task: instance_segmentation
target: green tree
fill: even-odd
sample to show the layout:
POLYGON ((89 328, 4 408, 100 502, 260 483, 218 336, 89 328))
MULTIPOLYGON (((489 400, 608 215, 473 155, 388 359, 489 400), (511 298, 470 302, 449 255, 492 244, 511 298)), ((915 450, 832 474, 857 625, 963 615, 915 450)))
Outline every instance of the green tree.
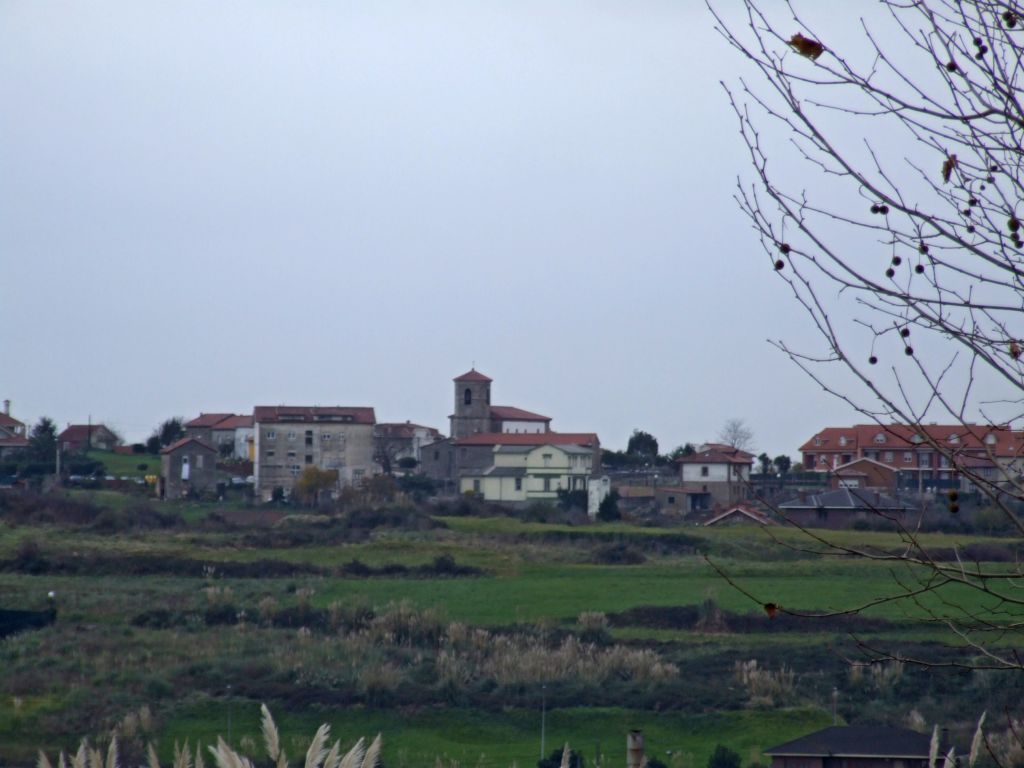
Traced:
POLYGON ((668 455, 669 461, 674 461, 679 458, 692 455, 696 452, 696 447, 691 443, 688 442, 677 447, 668 455))
POLYGON ((170 445, 184 436, 183 419, 180 417, 172 417, 162 422, 155 430, 147 442, 147 448, 150 448, 150 453, 155 453, 159 452, 159 448, 155 451, 151 450, 150 446, 154 444, 154 437, 156 444, 160 447, 165 447, 170 445))
POLYGON ((654 460, 658 455, 658 440, 649 433, 639 429, 634 429, 632 434, 628 442, 626 451, 627 455, 643 457, 646 459, 654 460))
POLYGON ((621 519, 621 515, 618 507, 619 495, 617 491, 613 490, 600 502, 596 517, 603 522, 613 522, 621 519))
POLYGON ((741 759, 739 754, 721 744, 717 744, 707 763, 707 768, 740 768, 741 764, 741 759))
POLYGON ((297 498, 302 502, 312 506, 317 504, 325 494, 336 488, 338 483, 338 472, 334 470, 323 470, 315 466, 307 466, 296 481, 294 488, 294 492, 297 498))
POLYGON ((760 465, 760 470, 762 475, 767 475, 771 473, 773 462, 767 453, 762 452, 757 458, 760 465))
MULTIPOLYGON (((748 67, 729 92, 751 171, 737 186, 738 204, 758 234, 769 267, 804 311, 816 341, 774 343, 804 374, 873 423, 908 425, 922 445, 976 488, 1004 516, 1019 542, 1024 536, 1024 493, 1014 468, 984 461, 984 469, 967 461, 958 441, 937 440, 921 425, 942 421, 970 433, 1008 422, 1019 428, 1024 390, 1024 311, 1021 252, 1024 248, 1024 103, 1021 98, 1024 17, 1019 2, 921 0, 837 5, 822 16, 822 3, 743 0, 740 9, 719 0, 712 8, 717 30, 737 53, 735 65, 748 67)), ((903 541, 898 554, 865 551, 826 534, 814 543, 854 558, 881 560, 894 576, 886 601, 911 600, 928 611, 928 627, 945 626, 959 635, 966 647, 964 666, 1024 671, 1024 658, 1008 649, 1024 644, 1022 562, 999 570, 978 562, 946 562, 909 524, 895 524, 903 541)), ((850 614, 878 603, 866 598, 835 610, 850 614)), ((775 595, 760 595, 754 586, 747 594, 762 605, 776 606, 775 595)), ((905 658, 898 650, 881 649, 878 658, 905 658)), ((911 659, 929 665, 935 657, 925 650, 911 659)))
POLYGON ((31 461, 42 463, 52 463, 56 461, 57 445, 57 432, 55 423, 49 418, 44 416, 33 426, 28 439, 28 456, 31 461))

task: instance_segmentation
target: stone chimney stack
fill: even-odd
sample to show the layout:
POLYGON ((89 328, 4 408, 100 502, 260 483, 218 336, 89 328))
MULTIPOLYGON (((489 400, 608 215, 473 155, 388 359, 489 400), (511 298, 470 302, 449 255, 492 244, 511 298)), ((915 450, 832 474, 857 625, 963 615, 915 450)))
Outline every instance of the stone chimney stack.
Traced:
POLYGON ((631 730, 627 736, 627 768, 642 768, 645 762, 645 745, 643 732, 639 730, 631 730))
POLYGON ((4 414, 10 416, 10 409, 11 401, 8 399, 4 399, 3 404, 4 414))

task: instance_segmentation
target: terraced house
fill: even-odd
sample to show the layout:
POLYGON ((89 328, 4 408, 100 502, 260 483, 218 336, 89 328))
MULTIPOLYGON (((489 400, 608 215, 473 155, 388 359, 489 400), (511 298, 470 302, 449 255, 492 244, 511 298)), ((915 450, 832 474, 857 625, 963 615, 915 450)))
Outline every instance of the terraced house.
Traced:
POLYGON ((376 422, 374 409, 370 407, 314 406, 257 406, 253 411, 255 495, 266 502, 271 499, 276 487, 289 494, 302 471, 309 466, 338 472, 339 487, 358 482, 374 473, 374 427, 376 422))
POLYGON ((850 465, 861 459, 868 459, 896 471, 900 487, 925 489, 959 486, 970 491, 973 478, 995 483, 1020 476, 1024 470, 1024 433, 1007 427, 970 424, 941 425, 870 424, 847 427, 829 427, 817 433, 799 448, 806 470, 847 474, 850 465))

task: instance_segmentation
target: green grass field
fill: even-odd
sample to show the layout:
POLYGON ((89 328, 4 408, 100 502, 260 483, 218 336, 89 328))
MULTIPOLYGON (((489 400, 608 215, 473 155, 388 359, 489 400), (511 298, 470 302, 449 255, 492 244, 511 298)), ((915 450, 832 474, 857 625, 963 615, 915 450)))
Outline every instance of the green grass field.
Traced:
MULTIPOLYGON (((0 761, 29 764, 39 747, 71 747, 81 735, 102 736, 142 704, 152 709, 159 754, 169 760, 174 741, 226 735, 229 715, 234 742, 255 741, 259 703, 271 705, 297 759, 320 721, 329 721, 343 740, 383 731, 388 766, 530 766, 539 754, 539 709, 547 701, 547 751, 567 741, 592 759, 597 747, 614 765, 622 764, 626 730, 642 727, 652 755, 665 756, 670 768, 700 768, 718 742, 740 752, 746 764, 762 761, 760 750, 828 723, 832 689, 841 690, 841 714, 849 720, 900 721, 914 707, 943 722, 1022 697, 1021 684, 983 676, 964 681, 952 671, 926 674, 910 666, 853 676, 845 660, 861 642, 914 654, 962 656, 963 640, 922 619, 940 600, 986 608, 963 590, 878 605, 867 614, 884 622, 851 631, 827 624, 777 632, 759 602, 772 601, 794 611, 840 610, 895 593, 892 572, 876 563, 800 553, 796 531, 775 531, 775 541, 756 529, 655 529, 619 524, 582 527, 526 524, 507 518, 443 518, 445 527, 428 530, 376 529, 368 536, 324 538, 317 529, 299 545, 276 544, 279 529, 217 523, 224 504, 161 505, 158 510, 179 512, 185 523, 171 528, 108 530, 28 522, 0 526, 0 609, 43 610, 50 590, 57 594, 57 623, 0 641, 0 761), (428 566, 440 555, 483 570, 479 576, 437 578, 405 574, 346 577, 310 574, 222 576, 231 565, 312 565, 331 570, 355 560, 375 568, 428 566), (667 611, 705 604, 743 618, 705 629, 615 622, 592 647, 577 619, 586 612, 667 611), (637 565, 597 565, 594 553, 612 540, 645 552, 646 561, 637 565), (761 682, 741 681, 735 664, 755 661, 766 674, 761 682), (27 550, 44 560, 35 572, 14 566, 27 550), (344 618, 369 608, 379 623, 347 625, 344 618), (709 566, 705 553, 757 601, 742 593, 709 566), (151 574, 137 569, 146 562, 162 564, 151 574)), ((144 501, 107 491, 73 491, 70 496, 123 514, 144 501)), ((846 545, 892 550, 901 544, 892 534, 848 531, 833 537, 846 545)), ((928 534, 928 544, 939 548, 1006 540, 928 534)))

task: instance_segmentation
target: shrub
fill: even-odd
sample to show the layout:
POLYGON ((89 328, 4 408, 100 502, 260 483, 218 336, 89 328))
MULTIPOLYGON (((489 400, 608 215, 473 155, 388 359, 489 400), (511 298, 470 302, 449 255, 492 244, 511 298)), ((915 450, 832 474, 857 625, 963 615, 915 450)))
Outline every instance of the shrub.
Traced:
POLYGON ((621 519, 621 515, 618 507, 619 495, 617 491, 613 490, 600 503, 596 517, 603 522, 613 522, 621 519))
POLYGON ((592 561, 597 564, 618 565, 637 565, 645 562, 646 558, 643 553, 625 543, 616 543, 602 546, 595 549, 592 556, 592 561))
POLYGON ((740 768, 741 760, 739 754, 718 743, 707 763, 707 768, 740 768))

